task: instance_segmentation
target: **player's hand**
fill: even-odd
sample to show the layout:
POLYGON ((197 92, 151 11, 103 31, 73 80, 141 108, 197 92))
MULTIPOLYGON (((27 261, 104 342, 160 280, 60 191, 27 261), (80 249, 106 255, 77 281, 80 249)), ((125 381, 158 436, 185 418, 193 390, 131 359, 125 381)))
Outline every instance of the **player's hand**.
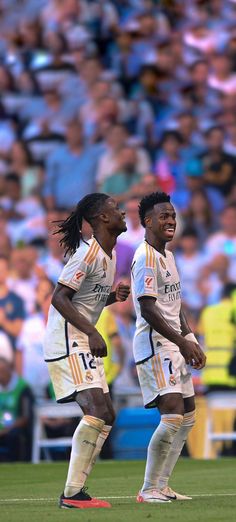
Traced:
POLYGON ((91 353, 94 357, 103 357, 107 356, 107 347, 105 342, 103 338, 96 329, 92 332, 92 333, 88 335, 89 345, 91 353))
POLYGON ((117 286, 115 290, 115 293, 116 301, 125 301, 128 297, 130 293, 130 286, 128 285, 123 284, 125 283, 120 282, 117 286))
POLYGON ((199 353, 201 356, 201 362, 199 363, 196 362, 195 359, 193 359, 191 365, 194 369, 198 369, 199 370, 206 366, 206 356, 201 347, 197 342, 196 345, 198 349, 199 353))
POLYGON ((180 346, 179 346, 181 354, 182 354, 187 364, 190 364, 193 368, 197 369, 201 369, 205 366, 206 362, 206 357, 203 351, 198 343, 195 343, 184 338, 183 337, 183 341, 182 341, 180 346))

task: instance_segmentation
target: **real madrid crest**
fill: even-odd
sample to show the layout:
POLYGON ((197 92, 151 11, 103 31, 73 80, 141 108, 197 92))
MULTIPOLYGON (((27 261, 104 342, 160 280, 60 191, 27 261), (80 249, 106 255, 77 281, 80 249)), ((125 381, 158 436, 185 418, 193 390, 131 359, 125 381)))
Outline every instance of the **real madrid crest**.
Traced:
POLYGON ((174 375, 172 375, 174 374, 170 375, 169 382, 170 385, 172 386, 176 385, 176 379, 174 375))
POLYGON ((88 370, 87 372, 86 370, 85 378, 87 382, 91 382, 93 381, 93 377, 92 372, 88 370))
POLYGON ((163 269, 164 269, 165 271, 166 267, 165 263, 162 258, 159 258, 160 263, 163 269))

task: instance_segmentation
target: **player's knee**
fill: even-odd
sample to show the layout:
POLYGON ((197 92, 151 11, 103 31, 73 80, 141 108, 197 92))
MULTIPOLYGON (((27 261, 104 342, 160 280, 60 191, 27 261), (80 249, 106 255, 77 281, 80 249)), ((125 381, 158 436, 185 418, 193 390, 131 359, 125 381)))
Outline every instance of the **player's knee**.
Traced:
POLYGON ((189 412, 185 413, 184 414, 183 421, 183 425, 190 428, 191 429, 194 425, 196 421, 196 411, 195 409, 189 412))
POLYGON ((100 418, 104 421, 106 425, 111 426, 114 424, 115 418, 115 414, 114 410, 110 410, 106 408, 102 408, 104 409, 100 411, 100 418))
POLYGON ((107 412, 105 423, 106 425, 111 426, 114 424, 115 420, 115 412, 108 411, 110 412, 107 412))
POLYGON ((112 426, 115 420, 115 415, 113 415, 107 410, 108 411, 104 411, 104 413, 103 413, 101 418, 104 420, 105 424, 105 425, 110 426, 112 426))
POLYGON ((89 414, 104 421, 106 425, 110 425, 109 426, 113 425, 115 418, 115 412, 109 411, 105 404, 100 404, 98 405, 93 405, 91 406, 89 414))

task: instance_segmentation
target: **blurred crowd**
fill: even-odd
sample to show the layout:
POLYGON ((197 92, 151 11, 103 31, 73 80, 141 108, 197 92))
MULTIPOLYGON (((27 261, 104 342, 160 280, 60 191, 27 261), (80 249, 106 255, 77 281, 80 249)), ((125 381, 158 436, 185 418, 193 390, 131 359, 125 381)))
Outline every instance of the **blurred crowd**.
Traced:
MULTIPOLYGON (((57 236, 53 235, 56 221, 65 218, 79 199, 89 192, 100 191, 113 195, 126 210, 128 229, 119 239, 117 247, 117 279, 129 281, 131 261, 134 251, 144 236, 144 230, 139 223, 138 208, 140 197, 156 190, 168 192, 177 211, 178 223, 176 237, 169 247, 174 251, 182 282, 182 295, 187 316, 193 330, 204 344, 205 312, 232 298, 227 289, 236 287, 236 0, 230 0, 84 0, 0 0, 0 334, 0 442, 14 425, 15 406, 6 418, 2 395, 13 392, 16 401, 17 378, 22 383, 23 397, 19 415, 23 426, 29 416, 32 401, 40 402, 48 393, 48 373, 42 357, 42 338, 52 291, 65 261, 57 236)), ((114 366, 110 383, 117 394, 125 387, 138 386, 132 355, 132 342, 135 320, 132 302, 130 298, 126 303, 118 303, 111 308, 115 325, 110 340, 112 355, 109 363, 114 366)), ((232 356, 235 333, 233 327, 224 364, 226 369, 232 356)), ((226 372, 219 386, 235 388, 236 380, 226 372)), ((201 393, 209 383, 196 377, 196 392, 201 393)), ((92 233, 85 222, 83 233, 85 239, 92 233)), ((109 337, 106 327, 109 321, 103 321, 101 332, 109 337)), ((228 324, 233 325, 231 306, 227 317, 228 324)))

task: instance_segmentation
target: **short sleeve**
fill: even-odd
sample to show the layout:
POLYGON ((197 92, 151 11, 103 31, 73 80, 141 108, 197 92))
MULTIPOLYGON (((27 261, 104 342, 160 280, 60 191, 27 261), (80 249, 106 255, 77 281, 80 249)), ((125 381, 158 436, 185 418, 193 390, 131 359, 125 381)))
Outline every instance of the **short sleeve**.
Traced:
POLYGON ((142 253, 133 265, 132 271, 133 281, 133 287, 135 296, 138 300, 141 297, 148 296, 157 298, 157 271, 156 264, 153 264, 153 266, 149 266, 146 259, 146 255, 142 253))
POLYGON ((69 259, 67 263, 63 269, 58 281, 60 283, 71 288, 77 292, 79 290, 84 280, 88 274, 89 269, 89 265, 85 261, 86 252, 80 252, 77 250, 73 256, 69 259))

